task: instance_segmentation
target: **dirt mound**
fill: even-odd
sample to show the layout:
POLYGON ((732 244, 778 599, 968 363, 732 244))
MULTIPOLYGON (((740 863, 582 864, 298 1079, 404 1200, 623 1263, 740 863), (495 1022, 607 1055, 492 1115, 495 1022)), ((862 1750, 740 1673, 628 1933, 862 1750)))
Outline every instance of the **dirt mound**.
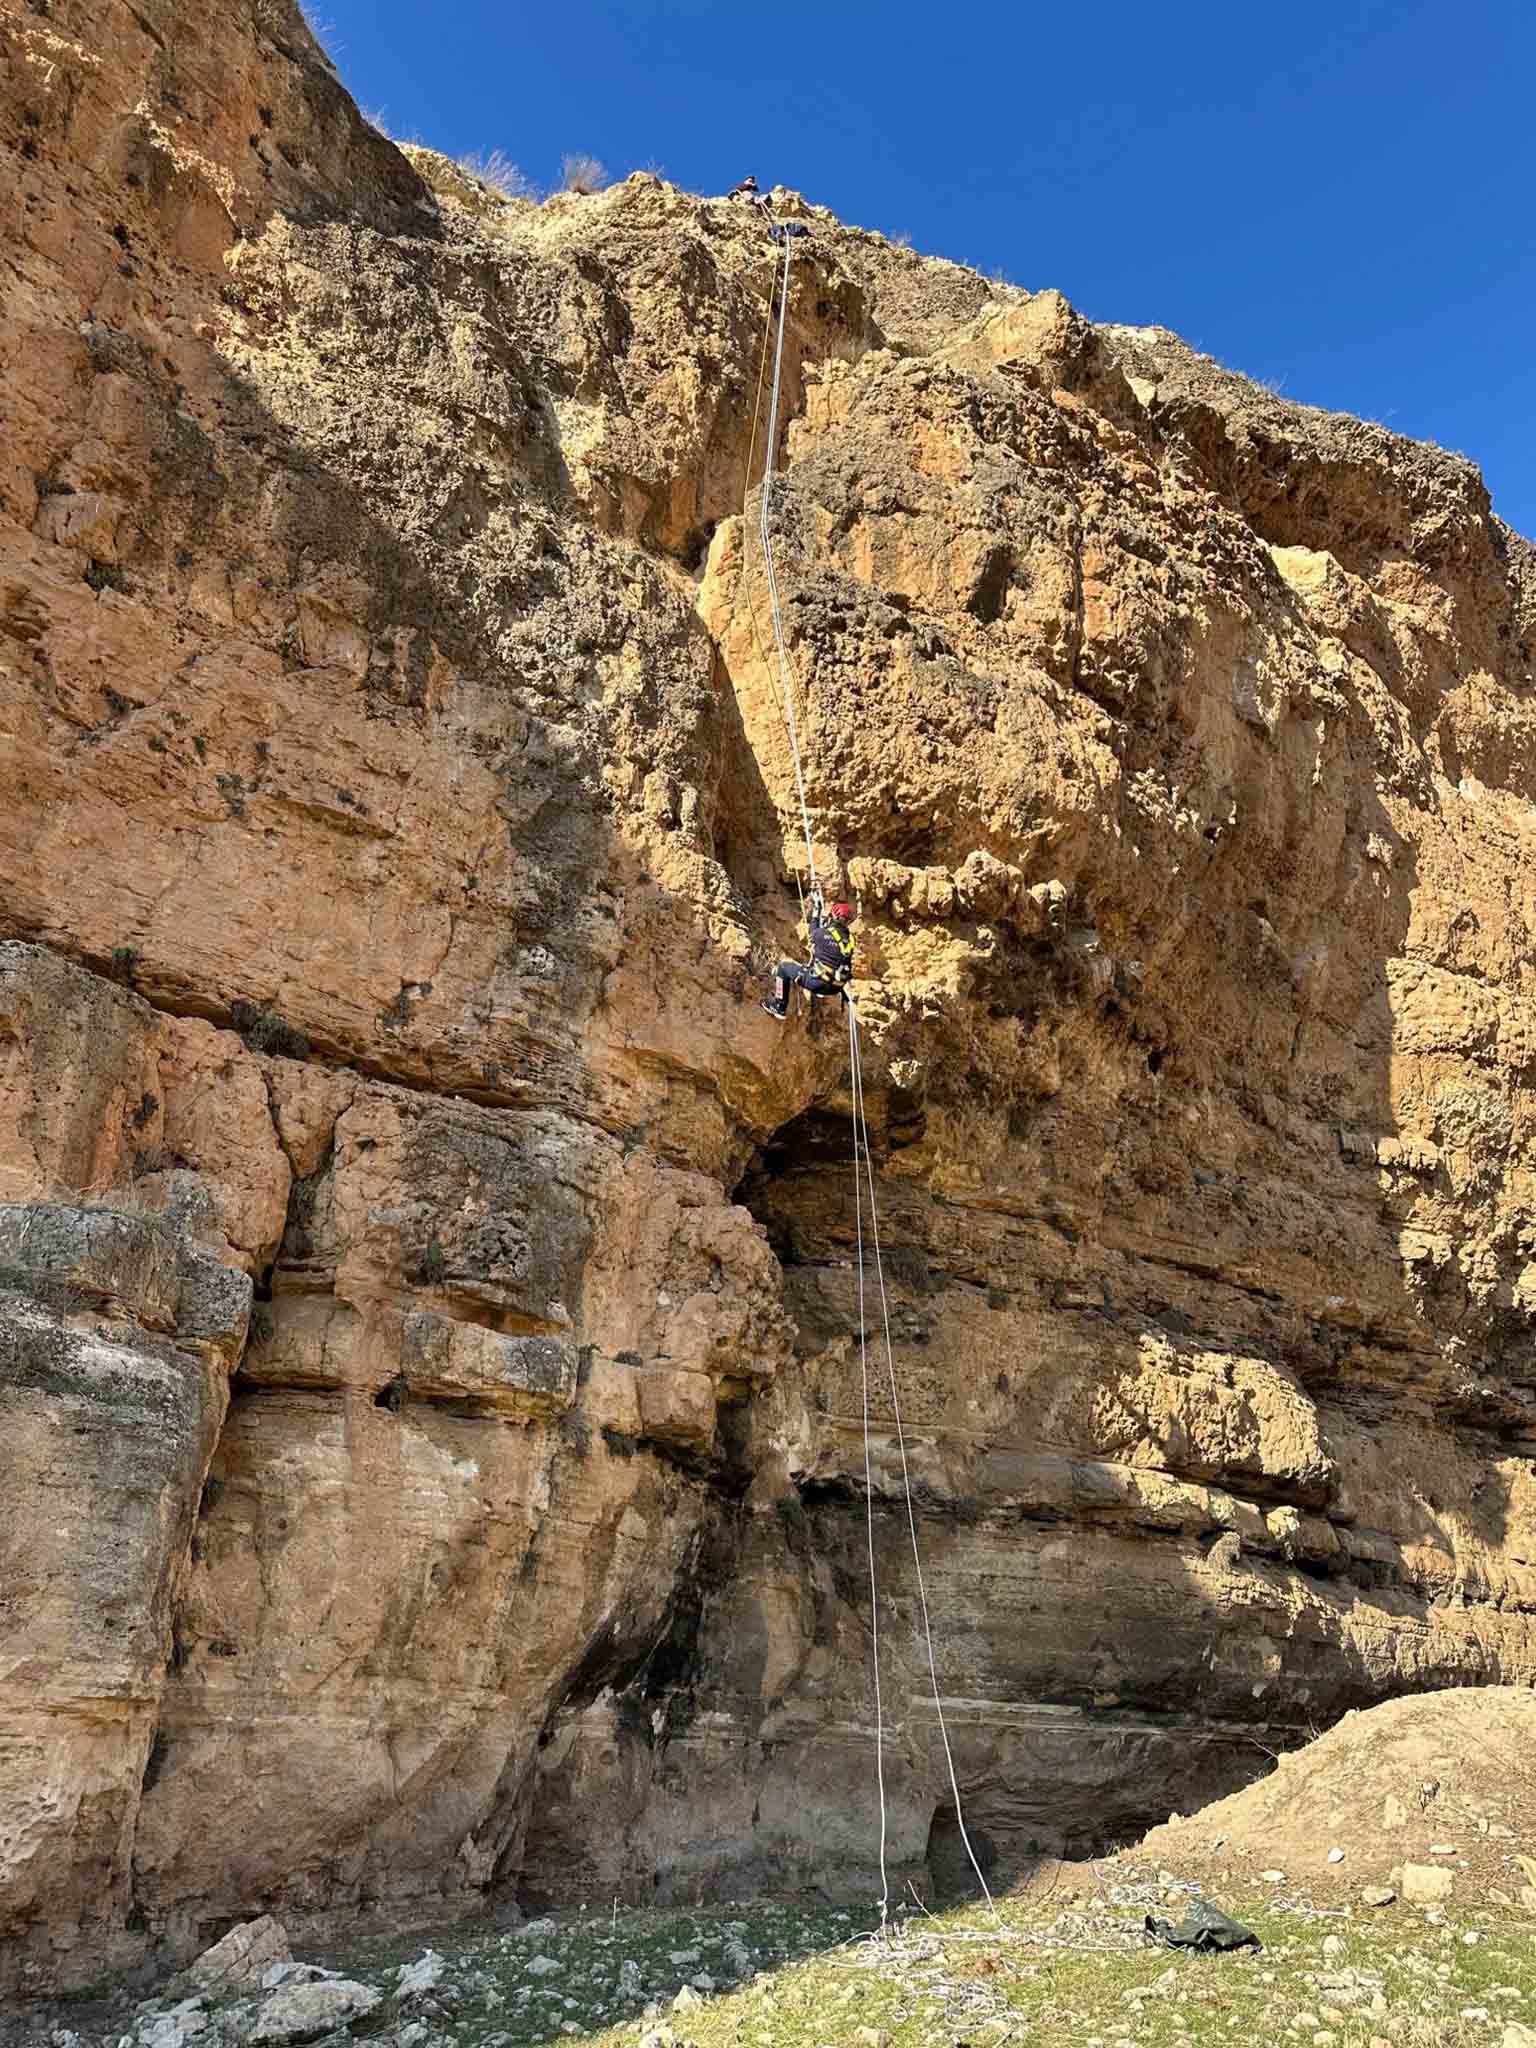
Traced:
POLYGON ((1182 1876, 1207 1872, 1252 1879, 1272 1870, 1313 1891, 1352 1891, 1374 1884, 1400 1884, 1404 1864, 1434 1865, 1454 1873, 1454 1896, 1472 1902, 1501 1889, 1511 1901, 1530 1880, 1518 1858, 1536 1847, 1536 1693, 1524 1687, 1460 1688, 1402 1698, 1347 1715, 1325 1735, 1280 1759, 1275 1771, 1254 1785, 1151 1831, 1127 1857, 1156 1862, 1182 1876))

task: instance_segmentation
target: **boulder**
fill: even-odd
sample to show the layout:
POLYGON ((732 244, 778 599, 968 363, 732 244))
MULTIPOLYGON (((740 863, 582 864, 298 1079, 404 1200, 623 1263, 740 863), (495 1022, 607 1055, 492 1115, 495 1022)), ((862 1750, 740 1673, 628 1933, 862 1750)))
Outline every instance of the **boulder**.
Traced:
POLYGON ((176 1981, 177 1986, 218 2000, 244 1992, 270 1987, 272 1967, 289 1963, 292 1957, 285 1928, 269 1914, 240 1924, 195 1960, 176 1981))
POLYGON ((380 1991, 355 1981, 340 1979, 322 1982, 288 1985, 267 1998, 234 2036, 238 2041, 252 2044, 252 2048, 281 2048, 281 2044, 306 2042, 344 2026, 370 2012, 382 2002, 380 1991))

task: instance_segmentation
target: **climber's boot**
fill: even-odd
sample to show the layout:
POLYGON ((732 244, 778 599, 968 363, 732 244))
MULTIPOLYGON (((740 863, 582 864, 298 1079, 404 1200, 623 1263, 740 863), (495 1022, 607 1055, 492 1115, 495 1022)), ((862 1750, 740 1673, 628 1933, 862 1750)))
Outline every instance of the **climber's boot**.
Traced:
POLYGON ((787 1014, 787 1005, 770 998, 762 1000, 761 1007, 765 1012, 779 1021, 783 1021, 787 1014))

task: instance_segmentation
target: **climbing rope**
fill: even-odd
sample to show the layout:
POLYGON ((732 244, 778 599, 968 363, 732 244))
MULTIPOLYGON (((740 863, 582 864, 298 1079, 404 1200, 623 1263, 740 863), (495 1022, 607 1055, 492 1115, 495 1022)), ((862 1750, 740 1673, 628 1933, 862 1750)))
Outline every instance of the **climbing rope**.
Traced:
POLYGON ((814 905, 819 895, 812 831, 801 759, 795 705, 795 684, 787 653, 771 526, 772 495, 782 381, 783 348, 794 238, 785 234, 782 276, 779 281, 779 304, 759 515, 759 532, 768 587, 772 627, 776 650, 779 696, 789 738, 814 905))
MULTIPOLYGON (((934 1705, 961 1837, 970 1863, 989 1905, 994 1903, 967 1830, 939 1684, 900 1403, 880 1245, 874 1174, 864 1102, 861 1055, 856 1008, 847 1000, 854 1120, 854 1177, 858 1311, 866 1491, 866 1536, 870 1600, 879 1818, 880 1913, 882 1931, 889 1920, 888 1809, 884 1765, 885 1736, 880 1661, 879 1593, 874 1536, 874 1495, 864 1238, 864 1208, 867 1194, 871 1245, 881 1314, 886 1368, 897 1440, 918 1600, 934 1705)), ((783 351, 794 238, 786 232, 773 356, 773 369, 759 512, 759 531, 769 595, 780 705, 789 740, 814 908, 819 913, 821 898, 795 709, 796 683, 787 652, 772 535, 772 494, 782 386, 783 351)), ((749 491, 762 393, 763 367, 761 363, 746 479, 749 491)), ((764 354, 774 324, 770 299, 764 354)))
MULTIPOLYGON (((879 1649, 879 1601, 875 1559, 873 1474, 872 1469, 870 1387, 868 1353, 862 1191, 858 1160, 859 1136, 855 1121, 855 1168, 854 1181, 857 1263, 857 1298, 862 1400, 863 1438, 866 1491, 866 1534, 870 1596, 873 1679, 876 1734, 876 1770, 879 1800, 880 1925, 883 1933, 889 1920, 890 1893, 887 1860, 887 1802, 884 1769, 884 1726, 879 1649)), ((845 1005, 849 1020, 850 1042, 850 1071, 854 1070, 858 1055, 855 1011, 851 1001, 845 1005)))
MULTIPOLYGON (((865 1108, 861 1053, 856 1011, 851 1001, 848 1005, 850 1038, 850 1063, 854 1114, 856 1211, 860 1201, 860 1155, 867 1184, 871 1239, 882 1322, 883 1340, 892 1411, 899 1452, 906 1513, 931 1690, 955 1809, 956 1821, 966 1853, 989 1907, 996 1905, 972 1845, 964 1819, 963 1804, 939 1686, 925 1578, 922 1563, 893 1348, 888 1299, 884 1283, 872 1159, 865 1108)), ((860 1336, 861 1354, 865 1343, 862 1221, 858 1223, 860 1336)), ((865 1420, 865 1448, 867 1493, 870 1470, 868 1408, 866 1395, 865 1420)), ((882 1882, 885 1826, 882 1770, 882 1882)), ((873 1581, 873 1542, 871 1517, 871 1576, 873 1581)))

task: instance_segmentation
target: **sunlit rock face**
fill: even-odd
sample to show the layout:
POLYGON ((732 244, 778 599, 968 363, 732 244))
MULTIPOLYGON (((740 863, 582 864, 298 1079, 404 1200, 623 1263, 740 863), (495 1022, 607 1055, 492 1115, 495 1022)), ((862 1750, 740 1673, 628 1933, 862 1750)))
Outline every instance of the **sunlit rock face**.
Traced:
POLYGON ((294 1928, 590 1894, 691 1899, 752 1884, 867 1888, 877 1849, 872 1621, 878 1614, 892 1869, 938 1895, 965 1877, 940 1705, 974 1842, 991 1868, 1102 1845, 1224 1789, 1344 1708, 1417 1687, 1531 1680, 1536 1251, 1529 1217, 1536 565, 1461 459, 1270 397, 1160 331, 1091 327, 1067 305, 898 248, 779 193, 808 226, 789 279, 774 544, 818 874, 857 902, 859 1008, 894 1378, 868 1262, 860 1301, 847 1017, 758 1010, 809 879, 756 514, 772 254, 755 211, 637 176, 598 196, 512 201, 364 124, 287 0, 60 0, 0 17, 7 393, 0 482, 0 1974, 11 1988, 80 1983, 271 1909, 294 1928))

